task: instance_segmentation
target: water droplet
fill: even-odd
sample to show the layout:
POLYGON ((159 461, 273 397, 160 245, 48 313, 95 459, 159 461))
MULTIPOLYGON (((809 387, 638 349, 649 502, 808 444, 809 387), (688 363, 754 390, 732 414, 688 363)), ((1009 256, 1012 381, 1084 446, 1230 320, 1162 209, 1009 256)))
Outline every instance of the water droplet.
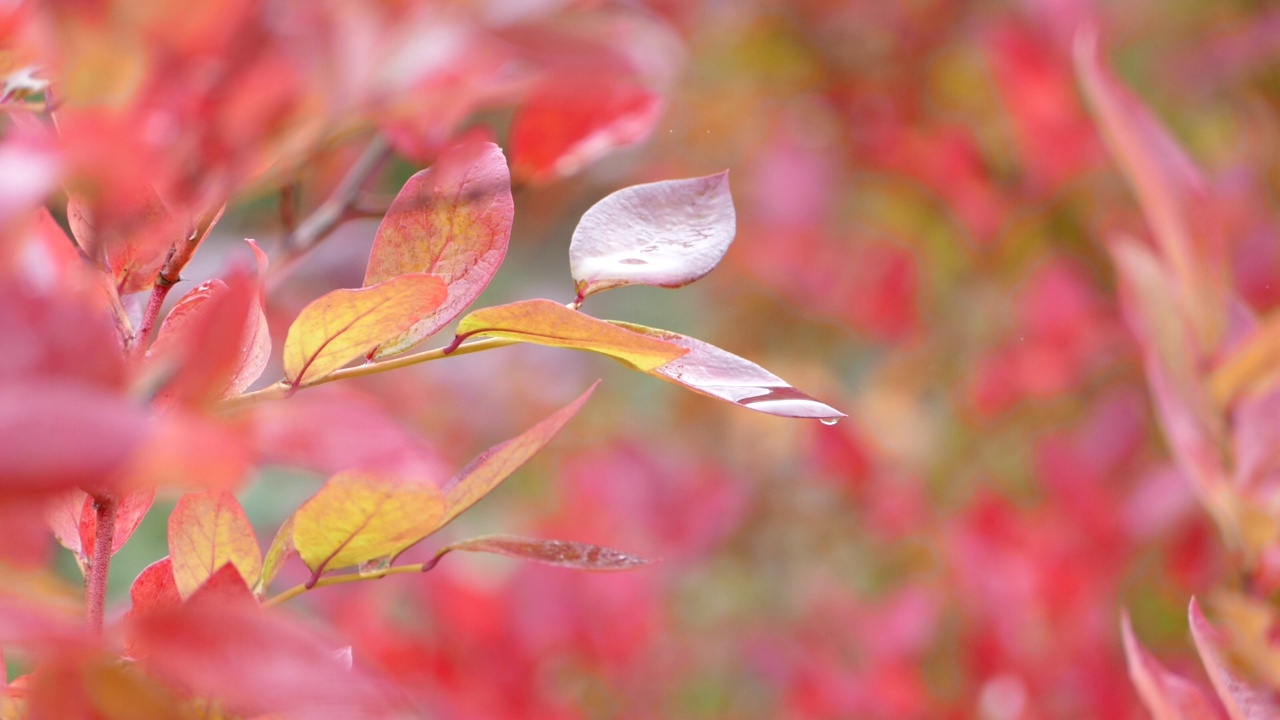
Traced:
POLYGON ((839 421, 839 418, 833 418, 821 418, 820 421, 823 425, 832 426, 836 425, 839 421))

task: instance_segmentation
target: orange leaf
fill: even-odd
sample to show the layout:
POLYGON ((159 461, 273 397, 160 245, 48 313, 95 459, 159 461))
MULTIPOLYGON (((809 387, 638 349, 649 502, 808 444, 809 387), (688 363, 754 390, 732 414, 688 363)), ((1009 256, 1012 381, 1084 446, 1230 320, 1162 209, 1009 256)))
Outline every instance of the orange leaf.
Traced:
POLYGON ((447 524, 492 491, 531 457, 545 446, 578 411, 598 385, 598 381, 576 399, 520 435, 490 448, 476 458, 444 486, 443 490, 447 504, 447 508, 440 522, 440 526, 447 524))
POLYGON ((636 569, 656 561, 630 555, 610 548, 585 543, 527 538, 501 535, 492 535, 474 538, 451 544, 443 548, 424 566, 424 570, 430 570, 446 554, 452 551, 481 552, 528 560, 565 568, 593 571, 622 571, 636 569))
POLYGON ((386 357, 408 349, 447 325, 480 295, 505 258, 514 213, 509 174, 501 148, 492 143, 472 140, 446 149, 432 167, 409 178, 380 223, 371 252, 364 282, 367 287, 407 273, 433 273, 448 285, 447 297, 442 305, 400 336, 382 343, 374 357, 386 357))
POLYGON ((696 392, 760 412, 783 417, 820 419, 832 422, 847 415, 804 394, 763 368, 747 360, 702 341, 672 332, 633 324, 614 321, 615 325, 686 348, 688 354, 647 372, 651 375, 688 388, 696 392))
POLYGON ((181 595, 188 597, 227 562, 232 563, 247 584, 257 581, 262 567, 262 556, 251 526, 242 508, 231 493, 217 490, 184 495, 173 510, 168 522, 168 539, 175 583, 181 595))
POLYGON ((628 330, 604 320, 600 320, 546 299, 533 299, 479 310, 469 314, 460 321, 457 332, 460 339, 477 335, 503 338, 547 346, 592 351, 613 357, 636 369, 647 372, 684 355, 688 350, 677 345, 628 330))
POLYGON ((355 290, 343 289, 328 293, 306 306, 289 329, 283 352, 285 374, 291 384, 301 386, 317 381, 356 359, 365 356, 381 344, 401 335, 442 304, 446 297, 446 286, 439 277, 426 274, 409 274, 399 276, 378 285, 355 290))
POLYGON ((346 472, 331 477, 319 492, 298 509, 293 521, 293 543, 301 558, 317 577, 325 570, 349 567, 395 554, 424 537, 438 527, 446 503, 439 489, 432 485, 358 472, 346 472))

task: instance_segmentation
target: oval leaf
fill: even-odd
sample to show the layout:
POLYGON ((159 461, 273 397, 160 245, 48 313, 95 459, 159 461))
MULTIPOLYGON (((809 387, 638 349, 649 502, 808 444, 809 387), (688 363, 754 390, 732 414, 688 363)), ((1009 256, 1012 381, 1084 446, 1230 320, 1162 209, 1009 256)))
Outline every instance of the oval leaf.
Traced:
POLYGON ((545 564, 573 569, 603 572, 633 570, 656 561, 637 557, 610 548, 586 543, 528 538, 500 535, 490 535, 457 542, 442 548, 432 560, 424 566, 424 571, 430 569, 446 554, 452 551, 481 552, 534 561, 545 564))
POLYGON ((591 351, 607 355, 642 371, 649 371, 684 355, 687 349, 662 340, 633 332, 606 321, 594 318, 550 300, 534 299, 478 310, 464 317, 458 327, 458 337, 489 336, 548 346, 591 351))
POLYGON ((447 507, 439 525, 445 525, 488 494, 550 441, 587 400, 598 385, 598 381, 573 402, 549 416, 522 434, 490 448, 477 457, 443 487, 447 507))
POLYGON ((351 361, 366 355, 384 342, 398 337, 443 303, 446 296, 445 284, 440 278, 425 274, 410 274, 397 277, 375 286, 355 290, 343 289, 330 292, 305 307, 289 329, 283 352, 283 359, 286 377, 291 384, 299 386, 314 382, 341 368, 351 361))
POLYGON ((709 273, 722 259, 735 235, 735 214, 726 171, 710 176, 637 185, 620 190, 604 198, 585 213, 573 234, 570 247, 570 265, 579 298, 610 288, 633 284, 673 288, 689 284, 709 273))
POLYGON ((242 508, 231 493, 219 490, 184 495, 178 502, 169 518, 168 539, 175 583, 181 595, 187 598, 227 562, 233 564, 246 584, 257 581, 262 567, 262 556, 251 526, 242 508))
POLYGON ((834 421, 847 415, 797 390, 780 378, 754 363, 705 342, 673 332, 622 322, 612 323, 636 333, 660 339, 687 349, 686 355, 647 372, 656 377, 680 385, 699 393, 730 402, 749 409, 781 417, 806 418, 834 421))
POLYGON ((402 188, 378 227, 363 284, 368 287, 407 273, 431 273, 440 277, 448 287, 444 303, 400 335, 381 344, 373 356, 385 357, 407 350, 448 324, 481 294, 505 258, 514 214, 509 172, 501 149, 491 142, 472 141, 456 145, 443 152, 433 166, 412 176, 402 188))
POLYGON ((444 513, 444 498, 436 486, 358 472, 348 472, 332 476, 318 493, 305 503, 295 514, 293 526, 293 543, 301 558, 317 577, 327 569, 340 569, 395 554, 435 529, 444 513))

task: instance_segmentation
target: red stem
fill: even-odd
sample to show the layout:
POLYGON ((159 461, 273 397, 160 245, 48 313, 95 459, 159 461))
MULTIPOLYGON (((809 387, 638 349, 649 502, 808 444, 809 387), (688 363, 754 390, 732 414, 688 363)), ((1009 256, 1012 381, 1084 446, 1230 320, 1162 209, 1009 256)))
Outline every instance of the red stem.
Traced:
POLYGON ((173 286, 162 277, 156 283, 153 288, 143 315, 140 326, 135 334, 135 340, 132 348, 135 353, 140 353, 145 351, 151 333, 167 295, 173 286))
POLYGON ((104 623, 109 568, 113 545, 115 523, 118 506, 118 501, 114 496, 106 495, 94 499, 94 509, 96 517, 95 535, 87 581, 87 610, 89 629, 96 634, 100 634, 104 623))

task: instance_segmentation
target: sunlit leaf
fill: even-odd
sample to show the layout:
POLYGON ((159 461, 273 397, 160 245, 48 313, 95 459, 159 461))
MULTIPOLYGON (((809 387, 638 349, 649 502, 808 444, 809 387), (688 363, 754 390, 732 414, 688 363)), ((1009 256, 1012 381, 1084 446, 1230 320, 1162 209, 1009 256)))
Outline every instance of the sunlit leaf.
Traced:
POLYGON ((1128 614, 1124 613, 1121 621, 1122 637, 1130 676, 1137 691, 1153 720, 1220 720, 1224 715, 1202 689, 1186 679, 1166 669, 1147 651, 1141 646, 1134 635, 1128 614))
POLYGON ((351 361, 366 355, 379 345, 401 335, 444 302, 446 297, 446 286, 438 276, 410 273, 367 288, 335 290, 317 299, 303 309, 288 331, 283 351, 284 373, 291 384, 299 386, 314 382, 341 368, 351 361))
POLYGON ((268 587, 288 559, 297 553, 293 543, 294 516, 290 515, 279 528, 264 557, 260 576, 254 586, 255 593, 261 593, 268 587))
POLYGON ((168 539, 175 583, 182 596, 186 598, 226 563, 234 564, 246 584, 257 581, 262 567, 262 554, 243 509, 232 494, 225 491, 213 490, 184 495, 175 506, 168 523, 168 539))
POLYGON ((570 265, 579 298, 610 288, 633 284, 640 284, 671 288, 684 286, 706 275, 719 263, 733 240, 736 230, 736 220, 726 172, 704 177, 657 182, 624 188, 604 198, 585 213, 573 234, 570 247, 570 265))
POLYGON ((656 561, 638 557, 609 548, 592 544, 555 540, 549 540, 499 535, 489 535, 466 540, 451 544, 440 549, 425 569, 430 569, 446 554, 453 551, 491 553, 519 559, 530 560, 545 564, 572 569, 603 572, 633 570, 656 561))
POLYGON ((443 487, 447 507, 439 525, 446 524, 487 495, 537 452, 542 449, 577 412, 591 395, 598 382, 575 400, 516 437, 490 448, 473 460, 443 487))
POLYGON ((783 417, 810 418, 833 421, 847 415, 802 393, 772 373, 749 361, 702 341, 672 332, 633 324, 614 321, 615 325, 683 347, 688 351, 684 356, 648 371, 650 375, 678 384, 696 392, 760 412, 783 417))
POLYGON ((1222 641, 1218 632, 1203 615, 1194 597, 1189 606, 1189 618, 1191 633, 1205 670, 1224 705, 1231 720, 1263 720, 1280 717, 1280 704, 1271 692, 1259 686, 1254 686, 1229 665, 1221 648, 1222 641))
POLYGON ((486 336, 502 338, 548 346, 585 350, 608 355, 642 371, 649 371, 683 355, 687 350, 674 344, 633 332, 603 320, 597 319, 546 299, 534 299, 478 310, 467 315, 460 321, 457 332, 459 337, 486 336))
POLYGON ((386 357, 406 350, 447 325, 480 295, 505 258, 514 213, 509 174, 501 148, 492 143, 472 140, 447 149, 430 168, 413 175, 402 188, 378 227, 363 284, 371 286, 408 273, 429 273, 439 276, 448 286, 445 302, 406 332, 381 344, 374 357, 386 357))
POLYGON ((439 489, 433 485, 359 472, 346 472, 331 477, 319 492, 299 508, 293 521, 293 543, 303 561, 317 574, 327 570, 349 567, 397 553, 436 528, 444 512, 445 500, 439 489))

